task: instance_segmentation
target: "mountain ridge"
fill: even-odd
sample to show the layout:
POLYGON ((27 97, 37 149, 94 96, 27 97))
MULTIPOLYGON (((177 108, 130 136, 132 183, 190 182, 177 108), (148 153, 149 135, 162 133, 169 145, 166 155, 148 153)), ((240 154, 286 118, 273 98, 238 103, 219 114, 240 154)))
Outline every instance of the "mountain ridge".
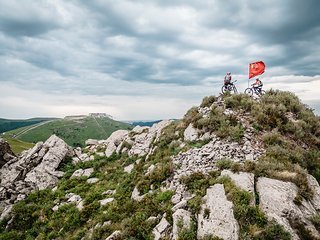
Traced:
POLYGON ((2 197, 11 194, 12 202, 0 201, 6 207, 2 210, 0 236, 4 238, 94 239, 273 239, 318 239, 320 226, 320 119, 292 93, 271 90, 260 99, 253 99, 243 94, 205 97, 199 106, 191 108, 181 120, 168 120, 159 122, 150 127, 136 127, 131 130, 119 130, 112 133, 110 137, 104 140, 88 140, 84 148, 74 148, 69 151, 63 141, 55 136, 51 137, 50 143, 39 145, 18 159, 19 164, 26 164, 27 173, 18 173, 24 168, 13 168, 14 161, 8 161, 0 170, 0 176, 10 176, 10 171, 15 171, 17 175, 22 174, 19 180, 1 181, 2 197), (56 161, 61 162, 50 167, 51 171, 46 173, 45 182, 50 187, 39 191, 32 190, 42 182, 30 162, 37 161, 36 167, 40 169, 47 164, 42 158, 48 159, 52 153, 61 153, 56 161), (14 187, 18 184, 32 188, 26 192, 21 192, 28 188, 14 187), (60 145, 63 150, 58 151, 60 145))

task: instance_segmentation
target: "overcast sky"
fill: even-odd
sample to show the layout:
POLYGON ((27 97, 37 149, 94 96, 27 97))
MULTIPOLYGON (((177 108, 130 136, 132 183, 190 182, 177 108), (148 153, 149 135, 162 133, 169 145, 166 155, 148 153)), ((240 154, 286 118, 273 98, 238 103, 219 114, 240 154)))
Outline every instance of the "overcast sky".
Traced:
POLYGON ((200 1, 184 0, 139 0, 135 1, 121 0, 66 1, 62 0, 0 0, 0 118, 26 118, 38 116, 54 116, 61 117, 74 114, 86 114, 90 112, 105 112, 120 120, 179 118, 191 107, 199 104, 204 96, 220 94, 223 76, 230 70, 237 81, 238 90, 243 91, 247 87, 248 63, 262 59, 266 65, 266 71, 262 78, 266 90, 270 88, 293 91, 306 103, 320 113, 320 0, 261 0, 257 1, 243 0, 207 0, 200 1))

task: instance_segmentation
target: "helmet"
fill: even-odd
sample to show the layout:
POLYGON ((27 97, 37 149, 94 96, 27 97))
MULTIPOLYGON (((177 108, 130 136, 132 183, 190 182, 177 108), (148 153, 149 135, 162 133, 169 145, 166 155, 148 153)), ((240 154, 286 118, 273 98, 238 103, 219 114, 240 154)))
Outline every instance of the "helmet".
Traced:
POLYGON ((228 75, 232 74, 230 73, 232 72, 227 72, 228 75))

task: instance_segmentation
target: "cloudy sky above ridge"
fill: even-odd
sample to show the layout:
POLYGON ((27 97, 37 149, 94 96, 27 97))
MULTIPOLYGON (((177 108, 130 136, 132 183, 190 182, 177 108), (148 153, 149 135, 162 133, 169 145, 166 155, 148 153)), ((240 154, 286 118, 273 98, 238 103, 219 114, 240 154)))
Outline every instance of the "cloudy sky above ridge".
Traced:
POLYGON ((95 112, 106 112, 121 120, 179 118, 193 105, 198 105, 205 95, 219 94, 223 77, 227 71, 231 71, 237 80, 238 90, 242 91, 247 87, 248 62, 263 60, 267 67, 266 72, 262 77, 266 89, 274 88, 293 91, 306 103, 320 113, 320 16, 320 1, 316 0, 263 0, 257 1, 241 0, 237 1, 225 0, 199 1, 183 0, 141 0, 137 1, 121 0, 66 1, 60 0, 41 1, 31 0, 0 0, 0 118, 25 118, 39 116, 62 116, 95 112))

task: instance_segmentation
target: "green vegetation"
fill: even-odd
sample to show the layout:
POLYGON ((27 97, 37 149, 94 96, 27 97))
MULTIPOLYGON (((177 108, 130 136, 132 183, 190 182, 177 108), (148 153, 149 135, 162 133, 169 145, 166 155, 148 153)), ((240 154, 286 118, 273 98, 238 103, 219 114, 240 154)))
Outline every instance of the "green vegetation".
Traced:
POLYGON ((4 119, 0 118, 0 133, 6 132, 12 130, 19 128, 36 124, 55 119, 53 118, 33 118, 24 120, 20 120, 4 119))
POLYGON ((24 142, 20 140, 6 136, 5 134, 4 136, 2 136, 9 144, 12 150, 15 154, 20 154, 22 151, 27 150, 33 147, 35 145, 32 143, 24 142))
POLYGON ((18 139, 26 142, 35 143, 39 141, 44 141, 48 138, 53 134, 55 134, 60 137, 64 140, 71 146, 84 146, 84 141, 90 138, 97 139, 105 139, 110 136, 112 132, 120 129, 124 129, 128 130, 132 128, 132 126, 128 124, 116 121, 106 117, 100 118, 90 117, 86 117, 82 119, 68 119, 68 118, 51 121, 44 124, 30 126, 10 131, 5 135, 14 136, 18 139))

